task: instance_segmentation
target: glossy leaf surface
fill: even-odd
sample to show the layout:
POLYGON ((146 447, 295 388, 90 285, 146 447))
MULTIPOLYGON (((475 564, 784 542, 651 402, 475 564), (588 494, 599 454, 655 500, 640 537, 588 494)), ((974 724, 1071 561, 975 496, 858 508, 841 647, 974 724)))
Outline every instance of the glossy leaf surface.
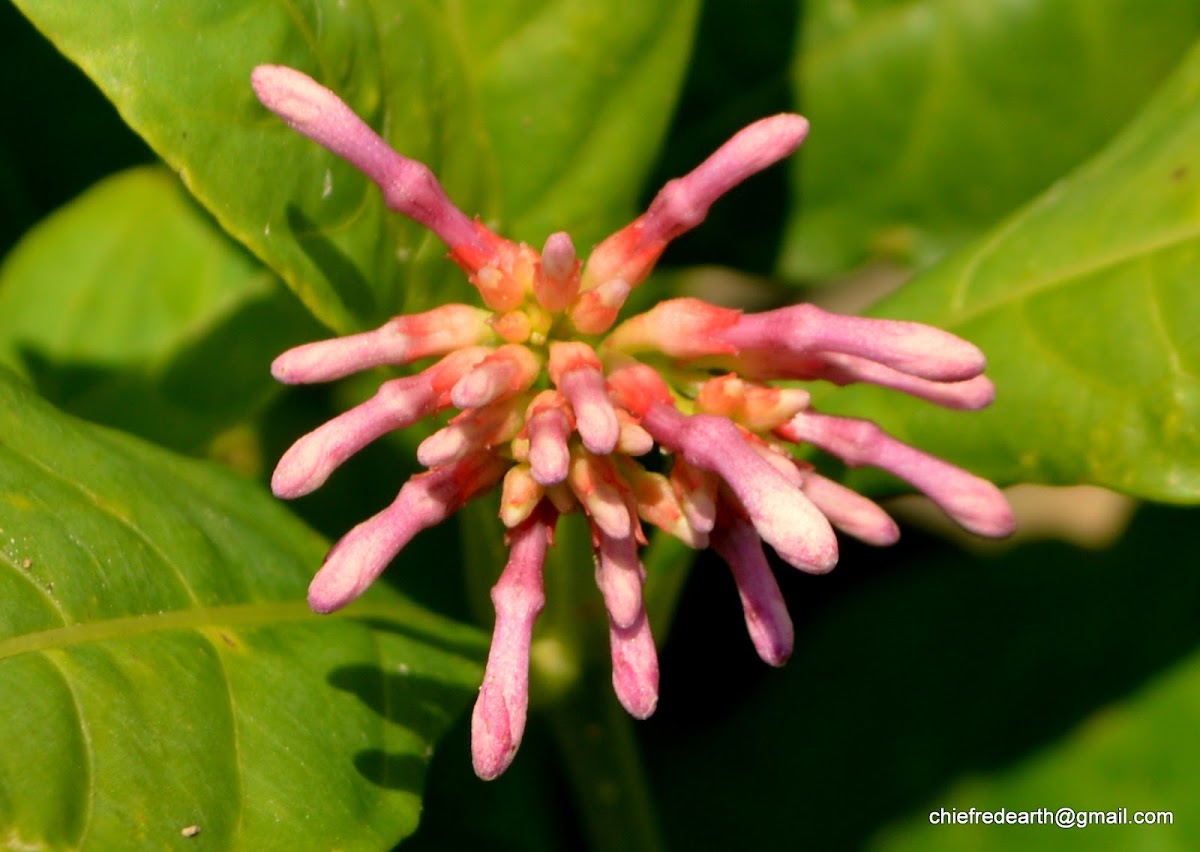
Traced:
POLYGON ((20 0, 17 4, 56 45, 87 72, 226 229, 275 269, 318 317, 340 333, 469 293, 459 271, 440 257, 446 248, 423 229, 385 210, 377 191, 351 168, 295 133, 257 103, 249 86, 250 71, 261 62, 296 66, 333 89, 404 154, 428 163, 463 210, 498 223, 506 235, 537 242, 553 230, 572 230, 581 248, 598 240, 627 216, 667 120, 690 45, 696 3, 592 3, 576 0, 544 5, 524 0, 440 4, 413 0, 321 0, 296 6, 253 0, 214 5, 183 2, 100 3, 82 7, 65 0, 20 0))
POLYGON ((198 825, 206 848, 308 848, 314 838, 344 848, 375 848, 392 844, 415 828, 424 768, 433 740, 465 704, 478 679, 481 637, 380 588, 343 617, 315 617, 304 603, 304 589, 325 545, 259 489, 209 464, 194 462, 59 414, 5 372, 0 377, 0 721, 6 746, 0 757, 0 818, 6 845, 102 848, 165 848, 181 842, 181 830, 198 825))
POLYGON ((857 388, 828 393, 821 406, 875 419, 899 436, 957 459, 997 481, 1089 482, 1156 499, 1186 501, 1200 500, 1200 338, 1194 330, 1200 311, 1200 107, 1200 52, 1197 48, 1137 120, 1092 161, 961 252, 912 281, 879 307, 878 314, 933 323, 973 341, 988 354, 997 401, 982 413, 951 413, 889 393, 857 388))
POLYGON ((0 361, 24 374, 48 400, 87 419, 116 426, 180 450, 199 452, 219 433, 243 421, 277 391, 268 366, 279 350, 317 335, 319 328, 278 280, 221 231, 164 169, 144 168, 122 172, 97 185, 30 231, 0 267, 0 361))
POLYGON ((1132 117, 1200 33, 1200 7, 1188 0, 1168 0, 1155 6, 1153 15, 1137 0, 1062 0, 1058 2, 1012 2, 997 0, 967 3, 895 0, 821 0, 806 5, 791 68, 798 104, 815 128, 793 173, 794 200, 780 266, 786 277, 812 279, 839 273, 873 256, 921 266, 982 231, 1100 149, 1132 117))

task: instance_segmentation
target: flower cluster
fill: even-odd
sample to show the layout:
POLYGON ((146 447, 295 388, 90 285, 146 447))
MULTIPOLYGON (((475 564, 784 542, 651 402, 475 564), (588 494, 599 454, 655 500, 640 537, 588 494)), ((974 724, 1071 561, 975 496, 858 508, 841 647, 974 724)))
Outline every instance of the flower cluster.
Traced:
POLYGON ((309 589, 309 603, 317 612, 330 612, 356 599, 418 532, 444 520, 475 496, 501 482, 500 514, 512 552, 492 592, 496 613, 494 636, 473 718, 473 758, 478 775, 492 779, 510 764, 524 731, 533 624, 544 603, 542 568, 559 514, 583 512, 592 528, 596 580, 608 614, 614 690, 627 711, 641 719, 654 712, 658 694, 658 661, 642 598, 645 571, 639 559, 645 521, 697 548, 713 547, 731 567, 754 646, 766 663, 781 665, 792 651, 792 625, 763 550, 764 541, 785 561, 810 573, 830 570, 839 556, 833 528, 878 546, 896 541, 898 528, 881 508, 796 459, 789 445, 810 444, 853 465, 876 465, 913 484, 966 529, 985 536, 1005 536, 1014 525, 1008 504, 994 485, 890 437, 871 422, 819 414, 796 381, 871 382, 957 409, 987 406, 994 394, 980 350, 947 332, 915 323, 837 316, 805 304, 751 315, 686 298, 670 300, 613 327, 629 292, 646 278, 669 241, 702 222, 713 201, 737 184, 795 151, 807 133, 807 120, 789 113, 763 119, 742 130, 687 176, 667 183, 645 213, 598 245, 582 263, 567 233, 552 233, 541 252, 498 236, 454 207, 428 168, 393 151, 333 93, 292 68, 259 66, 251 80, 260 101, 298 131, 353 164, 378 185, 388 206, 435 231, 478 291, 484 307, 456 304, 393 319, 375 331, 300 346, 278 357, 272 371, 284 383, 322 382, 378 365, 406 365, 437 358, 417 373, 385 382, 374 397, 301 438, 279 461, 271 486, 279 497, 293 498, 318 488, 338 465, 378 436, 447 410, 459 412, 418 447, 418 461, 429 469, 405 482, 393 504, 351 530, 332 549, 309 589), (651 470, 638 459, 657 450, 664 457, 651 470))

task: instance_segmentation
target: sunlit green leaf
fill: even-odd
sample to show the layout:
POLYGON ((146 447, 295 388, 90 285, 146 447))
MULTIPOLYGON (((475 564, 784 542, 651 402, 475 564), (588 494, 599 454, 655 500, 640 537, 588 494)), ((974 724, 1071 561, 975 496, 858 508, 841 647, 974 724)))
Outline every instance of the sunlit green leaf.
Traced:
POLYGON ((855 387, 822 396, 820 404, 827 409, 873 417, 899 436, 960 460, 998 481, 1090 482, 1157 499, 1192 502, 1200 498, 1200 337, 1195 330, 1200 309, 1200 51, 1196 49, 1141 116, 1093 160, 966 249, 910 283, 879 307, 880 314, 932 322, 972 340, 988 354, 997 401, 983 413, 949 413, 898 395, 855 387))
POLYGON ((548 5, 522 0, 431 3, 420 0, 318 0, 298 6, 255 0, 216 4, 173 2, 93 3, 84 8, 67 0, 18 0, 17 4, 54 43, 86 71, 225 227, 276 270, 320 319, 341 331, 466 293, 460 275, 442 257, 445 246, 416 226, 386 212, 375 190, 351 168, 291 131, 256 102, 248 84, 252 67, 263 62, 283 63, 305 70, 339 93, 402 152, 430 164, 465 211, 480 214, 512 236, 537 241, 553 229, 572 229, 584 248, 628 214, 674 100, 691 39, 696 3, 565 0, 548 5))
POLYGON ((0 376, 0 687, 0 826, 3 845, 21 848, 166 848, 180 842, 181 830, 197 825, 205 848, 386 848, 416 827, 424 769, 433 740, 465 703, 478 679, 482 641, 476 632, 433 616, 381 588, 343 616, 317 617, 304 603, 305 584, 324 553, 324 543, 256 487, 211 465, 185 460, 137 440, 62 416, 4 371, 0 376))
POLYGON ((179 450, 202 450, 214 436, 250 415, 278 387, 269 374, 269 362, 281 349, 317 334, 317 327, 278 280, 220 231, 165 170, 147 167, 118 174, 93 188, 28 234, 0 267, 0 360, 22 373, 57 405, 92 420, 123 428, 179 450))
POLYGON ((1138 0, 1059 0, 1052 2, 901 0, 820 0, 805 4, 805 19, 798 31, 794 71, 799 108, 813 121, 813 131, 801 154, 793 188, 800 203, 793 210, 780 267, 788 277, 824 277, 875 255, 921 263, 981 231, 1099 149, 1133 114, 1200 33, 1200 6, 1190 0, 1156 2, 1152 14, 1138 0))

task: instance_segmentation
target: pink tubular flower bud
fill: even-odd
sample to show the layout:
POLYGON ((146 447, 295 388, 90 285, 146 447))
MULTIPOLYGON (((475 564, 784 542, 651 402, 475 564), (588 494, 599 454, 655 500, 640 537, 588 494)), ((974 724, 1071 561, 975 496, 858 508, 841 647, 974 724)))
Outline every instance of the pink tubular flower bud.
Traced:
POLYGON ((699 166, 684 177, 669 181, 653 200, 647 212, 600 244, 584 266, 584 291, 617 277, 635 287, 647 276, 669 241, 700 224, 715 200, 752 175, 788 156, 797 149, 808 132, 808 122, 798 115, 780 114, 753 123, 737 133, 699 166))
POLYGON ((525 400, 517 397, 486 408, 469 410, 452 419, 447 426, 426 438, 417 448, 417 460, 427 467, 435 467, 455 461, 480 450, 488 449, 511 440, 522 428, 525 400))
POLYGON ((490 312, 466 305, 448 304, 420 314, 393 318, 376 330, 307 344, 293 348, 276 358, 272 365, 272 373, 276 379, 289 384, 323 382, 343 377, 369 368, 386 365, 404 365, 425 357, 442 355, 490 341, 494 336, 488 324, 490 312))
POLYGON ((596 541, 595 581, 602 594, 611 623, 619 629, 626 629, 634 625, 643 610, 642 589, 645 576, 645 571, 638 557, 637 544, 632 535, 619 539, 612 538, 597 528, 595 533, 596 541))
POLYGON ((614 407, 608 396, 601 364, 594 351, 586 344, 578 342, 553 343, 550 348, 549 376, 566 399, 571 403, 580 437, 585 448, 596 454, 609 454, 615 449, 620 436, 620 427, 614 407))
POLYGON ((712 527, 712 515, 716 514, 713 506, 705 526, 703 519, 700 524, 692 523, 693 516, 685 512, 680 500, 667 477, 661 474, 647 471, 639 465, 626 463, 620 466, 620 471, 624 479, 630 484, 639 517, 681 540, 690 547, 700 550, 708 545, 707 533, 712 527))
POLYGON ((655 404, 643 416, 642 424, 660 444, 678 452, 691 464, 718 474, 737 497, 763 539, 772 545, 781 558, 794 566, 810 572, 828 572, 837 562, 837 548, 835 536, 826 519, 801 492, 750 447, 730 421, 709 415, 684 416, 668 405, 655 404))
POLYGON ((930 326, 910 322, 841 316, 824 311, 812 305, 802 304, 758 314, 742 315, 737 322, 721 332, 721 340, 740 351, 785 352, 793 356, 812 356, 827 353, 839 353, 859 357, 909 375, 937 382, 963 381, 980 374, 986 366, 986 359, 978 348, 952 334, 930 326))
POLYGON ((472 754, 474 769, 481 779, 490 780, 498 776, 511 764, 522 739, 527 715, 530 653, 534 623, 545 602, 542 575, 547 546, 554 524, 553 512, 541 511, 513 531, 509 561, 491 593, 496 619, 483 681, 472 715, 472 754))
POLYGON ((526 416, 529 445, 529 461, 533 478, 544 486, 551 486, 565 481, 568 475, 570 458, 567 442, 573 427, 568 413, 566 400, 557 391, 546 391, 537 396, 527 409, 526 416))
POLYGON ((745 382, 733 373, 708 380, 701 388, 696 398, 696 406, 701 412, 728 417, 752 432, 768 432, 786 423, 797 413, 807 408, 810 400, 809 393, 801 389, 769 387, 745 382))
POLYGON ((453 249, 471 245, 479 251, 489 252, 495 249, 484 240, 474 222, 452 203, 428 167, 396 153, 336 95, 301 72, 278 65, 260 65, 254 69, 250 80, 260 102, 293 128, 353 165, 379 187, 388 206, 429 228, 453 249))
POLYGON ((634 525, 627 498, 630 490, 627 484, 622 481, 612 464, 606 457, 592 455, 581 449, 571 451, 571 462, 567 482, 598 530, 613 539, 625 539, 634 535, 634 525))
POLYGON ((580 286, 580 263, 577 259, 574 245, 569 235, 564 232, 557 232, 548 237, 542 252, 540 274, 535 277, 533 285, 535 297, 544 309, 554 312, 566 310, 575 300, 580 286))
POLYGON ((394 380, 381 386, 374 397, 324 424, 296 441, 280 459, 273 474, 271 487, 276 496, 290 499, 308 494, 320 487, 334 470, 360 450, 387 432, 411 425, 434 411, 434 395, 420 376, 410 378, 394 380))
POLYGON ((543 497, 544 489, 531 475, 528 465, 517 465, 510 468, 504 476, 499 515, 505 526, 511 529, 524 522, 535 509, 543 497))
POLYGON ((636 421, 625 409, 617 408, 616 414, 619 425, 619 437, 616 451, 622 455, 634 457, 646 455, 653 449, 653 438, 636 421))
POLYGON ((823 380, 841 386, 856 383, 869 383, 908 394, 948 408, 973 410, 989 406, 994 396, 994 389, 989 379, 981 375, 963 381, 939 382, 913 376, 860 357, 835 353, 826 353, 820 356, 800 356, 763 350, 742 352, 735 358, 718 358, 735 367, 743 377, 761 380, 782 379, 823 380))
POLYGON ((734 516, 727 516, 711 535, 711 545, 730 567, 742 602, 747 630, 761 659, 772 666, 782 666, 791 655, 794 638, 793 626, 781 593, 768 564, 758 536, 751 525, 734 516))
POLYGON ((451 402, 460 409, 477 408, 508 398, 529 388, 541 370, 541 362, 527 347, 515 344, 507 344, 500 347, 475 366, 455 384, 451 392, 451 402))
POLYGON ((722 333, 736 324, 741 316, 741 311, 719 307, 691 298, 679 298, 660 303, 649 311, 626 320, 605 339, 605 349, 632 355, 648 352, 660 352, 676 358, 687 360, 718 354, 737 354, 737 348, 721 339, 722 333))
POLYGON ((399 552, 420 531, 443 521, 477 493, 494 484, 504 472, 505 466, 501 460, 489 454, 483 453, 448 466, 415 476, 404 485, 395 501, 387 508, 355 527, 334 545, 310 585, 308 597, 310 606, 315 612, 326 613, 341 608, 360 596, 399 552))
POLYGON ((874 502, 852 490, 830 480, 810 469, 803 472, 801 488, 805 494, 830 521, 835 528, 866 543, 878 546, 893 545, 899 538, 900 530, 890 516, 874 502))
POLYGON ((1001 537, 1011 534, 1015 524, 1011 509, 1001 492, 991 483, 889 436, 879 426, 869 421, 803 412, 777 432, 790 441, 805 441, 840 458, 851 466, 868 465, 878 467, 908 482, 924 493, 954 520, 969 531, 986 537, 1001 537))
POLYGON ((988 406, 994 399, 995 391, 992 382, 982 374, 965 380, 940 382, 913 376, 867 360, 848 355, 829 355, 820 377, 839 385, 864 382, 899 391, 951 409, 976 410, 988 406))
POLYGON ((695 467, 682 458, 677 458, 671 468, 669 482, 689 525, 699 533, 704 534, 711 532, 714 527, 716 517, 717 495, 719 480, 715 474, 695 467))
POLYGON ((445 407, 450 402, 446 397, 447 389, 472 367, 486 357, 487 349, 471 348, 452 353, 433 366, 415 376, 389 381, 382 385, 373 398, 338 416, 295 442, 279 461, 272 479, 272 490, 278 496, 288 498, 303 496, 321 486, 332 472, 354 454, 387 432, 409 426, 445 407))
POLYGON ((612 660, 612 682, 618 699, 627 712, 635 718, 644 719, 652 715, 657 707, 659 679, 659 672, 657 654, 647 618, 644 609, 633 624, 626 629, 610 623, 610 645, 612 660))
POLYGON ((588 291, 581 294, 569 311, 570 320, 575 329, 582 334, 600 334, 608 330, 615 321, 623 304, 631 291, 629 283, 623 279, 613 278, 588 291))
POLYGON ((900 372, 888 367, 848 355, 829 355, 825 378, 835 384, 843 385, 858 382, 866 382, 901 392, 944 407, 971 410, 989 407, 996 394, 996 390, 987 376, 978 376, 958 382, 937 382, 900 372))

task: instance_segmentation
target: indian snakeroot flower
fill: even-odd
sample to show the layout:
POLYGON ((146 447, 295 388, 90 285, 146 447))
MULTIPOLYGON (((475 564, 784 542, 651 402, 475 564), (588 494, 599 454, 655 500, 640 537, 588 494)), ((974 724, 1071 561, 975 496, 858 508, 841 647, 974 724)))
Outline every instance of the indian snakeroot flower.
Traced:
POLYGON ((379 436, 448 410, 458 412, 418 447, 418 460, 429 469, 405 482, 393 504, 355 527, 334 546, 309 587, 309 603, 318 613, 336 610, 358 597, 417 533, 446 519, 473 497, 500 485, 500 519, 507 529, 511 555, 493 590, 494 636, 473 718, 473 760, 479 776, 492 779, 510 765, 524 731, 533 625, 544 603, 542 570, 559 515, 583 512, 591 527, 595 578, 608 615, 613 687, 621 703, 636 718, 650 716, 658 698, 658 662, 642 594, 645 572, 638 555, 649 523, 697 548, 711 546, 730 564, 754 647, 767 663, 780 666, 792 652, 792 625, 763 549, 765 542, 785 561, 806 572, 828 572, 838 559, 834 528, 875 545, 891 544, 899 535, 894 521, 872 501, 824 477, 790 450, 808 444, 855 465, 875 465, 914 485, 965 528, 983 536, 1004 536, 1014 526, 1009 506, 994 485, 887 435, 871 422, 817 413, 796 380, 878 384, 950 407, 976 410, 993 399, 983 353, 948 332, 915 323, 838 316, 805 304, 751 315, 688 298, 672 299, 616 325, 624 300, 649 274, 669 241, 700 223, 715 200, 741 181, 793 153, 808 132, 805 118, 781 113, 742 129, 687 176, 668 182, 643 214, 598 245, 582 263, 568 234, 550 234, 541 252, 500 237, 456 208, 427 167, 395 152, 331 92, 295 69, 260 65, 251 78, 259 99, 295 129, 354 165, 378 185, 388 206, 435 231, 478 291, 483 307, 455 303, 392 320, 374 331, 304 345, 282 354, 273 364, 274 376, 286 383, 323 382, 379 365, 428 364, 415 373, 383 383, 374 397, 299 439, 280 460, 271 484, 279 497, 294 498, 318 488, 338 465, 379 436), (641 461, 657 448, 664 458, 649 466, 641 461))

